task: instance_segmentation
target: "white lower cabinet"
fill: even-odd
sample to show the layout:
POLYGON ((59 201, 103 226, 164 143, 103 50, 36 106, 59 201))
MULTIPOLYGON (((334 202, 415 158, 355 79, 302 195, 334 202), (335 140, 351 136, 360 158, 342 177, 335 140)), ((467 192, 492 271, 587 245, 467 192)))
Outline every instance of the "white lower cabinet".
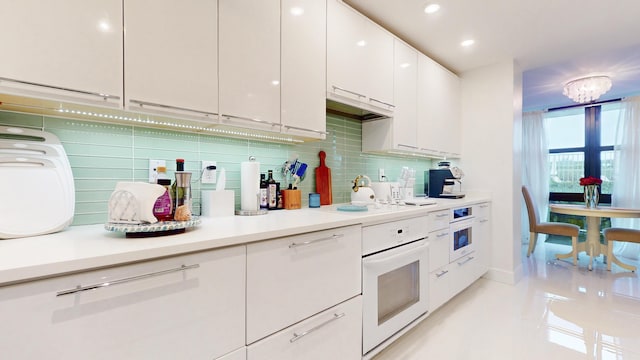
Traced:
POLYGON ((250 344, 357 295, 361 293, 361 266, 362 236, 360 224, 310 233, 251 244, 247 246, 247 344, 250 344))
POLYGON ((452 297, 451 285, 452 279, 451 281, 452 275, 448 264, 429 273, 429 310, 432 312, 444 304, 452 297))
POLYGON ((345 302, 248 346, 248 360, 271 360, 275 359, 282 360, 314 360, 339 359, 343 360, 356 359, 361 359, 362 329, 362 301, 361 296, 357 296, 345 302))
POLYGON ((453 296, 463 290, 477 280, 482 275, 480 258, 478 252, 473 252, 453 261, 450 265, 451 275, 452 280, 451 289, 453 293, 452 296, 453 296))
POLYGON ((446 227, 442 226, 443 217, 436 217, 436 215, 444 214, 449 215, 449 210, 428 214, 432 225, 441 229, 429 233, 429 278, 429 310, 432 312, 451 298, 451 289, 450 291, 451 276, 449 268, 449 238, 448 217, 446 221, 446 227))
POLYGON ((481 265, 484 274, 488 269, 490 256, 489 251, 490 251, 489 244, 491 244, 492 233, 491 212, 491 206, 489 202, 476 205, 474 205, 473 210, 475 217, 473 227, 474 236, 478 239, 481 246, 478 249, 481 260, 481 265))
POLYGON ((489 220, 490 214, 490 203, 474 204, 473 214, 475 215, 473 229, 473 241, 477 250, 450 262, 449 257, 449 247, 451 239, 448 221, 449 221, 450 210, 445 210, 429 213, 430 224, 429 245, 429 308, 431 313, 474 282, 488 270, 486 248, 490 239, 490 224, 489 220))
POLYGON ((12 359, 215 359, 245 346, 245 265, 246 247, 234 247, 97 270, 3 287, 0 288, 0 317, 4 325, 0 327, 0 346, 3 358, 12 359))

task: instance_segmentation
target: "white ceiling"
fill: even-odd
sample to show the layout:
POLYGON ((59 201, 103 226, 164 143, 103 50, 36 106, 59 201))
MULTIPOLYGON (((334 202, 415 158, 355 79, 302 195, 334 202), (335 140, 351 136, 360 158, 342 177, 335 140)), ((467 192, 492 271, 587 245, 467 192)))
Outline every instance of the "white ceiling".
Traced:
POLYGON ((640 1, 633 0, 428 0, 343 0, 352 6, 446 67, 458 74, 509 59, 514 59, 523 71, 523 109, 541 109, 575 104, 562 95, 562 84, 568 80, 593 73, 606 73, 612 77, 613 87, 600 100, 616 98, 640 92, 640 1), (441 11, 428 16, 423 10, 426 4, 435 2, 441 5, 441 11), (460 42, 469 38, 475 39, 475 44, 468 48, 461 48, 460 42))

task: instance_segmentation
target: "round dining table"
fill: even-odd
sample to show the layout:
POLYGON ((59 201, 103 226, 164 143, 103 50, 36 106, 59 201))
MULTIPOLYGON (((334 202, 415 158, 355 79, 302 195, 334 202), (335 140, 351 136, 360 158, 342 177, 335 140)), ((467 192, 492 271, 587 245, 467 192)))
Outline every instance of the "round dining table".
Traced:
MULTIPOLYGON (((596 206, 597 207, 587 207, 584 205, 562 204, 550 204, 549 207, 551 212, 560 214, 585 216, 587 224, 587 232, 586 241, 577 244, 577 248, 572 250, 571 255, 574 256, 583 251, 590 255, 589 270, 592 269, 593 258, 602 254, 607 255, 607 245, 600 244, 600 223, 602 217, 619 218, 640 218, 640 209, 636 209, 596 206)), ((624 265, 612 254, 612 259, 606 259, 620 266, 624 265)))

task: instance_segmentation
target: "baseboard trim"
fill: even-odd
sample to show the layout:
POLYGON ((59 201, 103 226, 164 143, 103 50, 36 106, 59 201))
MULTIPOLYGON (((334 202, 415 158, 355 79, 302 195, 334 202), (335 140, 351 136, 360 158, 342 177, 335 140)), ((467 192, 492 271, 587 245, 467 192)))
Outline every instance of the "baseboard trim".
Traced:
POLYGON ((483 276, 483 278, 490 280, 508 284, 513 285, 522 279, 523 275, 523 269, 522 264, 518 264, 518 266, 512 271, 507 271, 500 269, 490 268, 483 276))

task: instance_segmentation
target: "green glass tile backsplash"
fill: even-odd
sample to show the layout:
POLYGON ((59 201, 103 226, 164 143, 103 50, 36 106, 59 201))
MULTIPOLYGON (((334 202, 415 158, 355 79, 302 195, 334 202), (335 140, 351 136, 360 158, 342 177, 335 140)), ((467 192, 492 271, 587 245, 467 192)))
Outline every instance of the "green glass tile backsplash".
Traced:
POLYGON ((173 178, 176 158, 185 158, 185 170, 194 172, 192 187, 195 213, 200 210, 200 190, 215 189, 215 184, 199 184, 200 160, 216 161, 218 168, 226 168, 227 188, 235 191, 237 209, 240 204, 240 162, 254 155, 261 164, 261 173, 273 168, 276 181, 282 181, 280 170, 285 161, 296 157, 309 165, 306 175, 299 187, 303 194, 303 207, 308 206, 308 193, 315 191, 315 177, 314 170, 319 164, 318 151, 323 150, 327 155, 326 162, 332 173, 333 203, 344 203, 350 200, 351 183, 357 175, 364 174, 376 181, 378 169, 383 168, 389 181, 395 181, 404 165, 417 170, 415 192, 422 193, 423 185, 423 171, 431 167, 431 161, 427 159, 399 158, 361 153, 361 137, 362 129, 360 121, 327 114, 327 136, 325 140, 296 145, 278 144, 214 136, 128 126, 0 111, 0 125, 27 127, 51 132, 60 138, 71 164, 76 190, 76 210, 73 225, 100 224, 107 220, 107 202, 118 181, 148 181, 148 159, 166 159, 169 177, 173 178))

